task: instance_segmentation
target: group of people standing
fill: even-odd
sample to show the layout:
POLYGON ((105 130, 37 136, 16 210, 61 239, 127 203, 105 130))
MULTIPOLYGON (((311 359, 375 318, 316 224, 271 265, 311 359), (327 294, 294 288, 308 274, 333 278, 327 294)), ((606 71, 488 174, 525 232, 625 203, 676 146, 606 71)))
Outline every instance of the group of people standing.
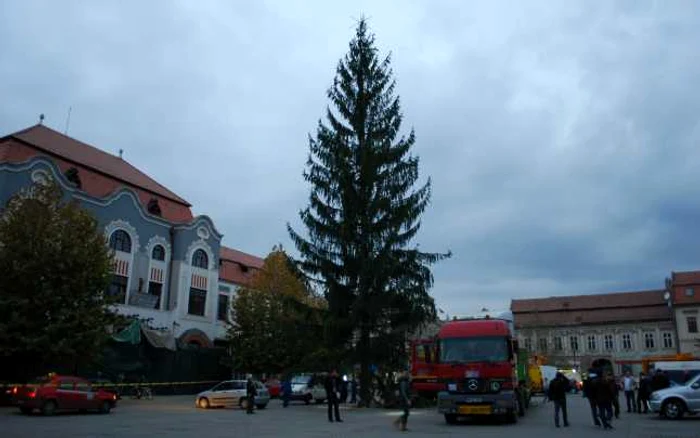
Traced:
POLYGON ((624 392, 628 413, 648 413, 649 409, 648 401, 653 392, 670 386, 670 380, 660 369, 652 377, 640 372, 638 381, 633 377, 630 371, 627 371, 621 383, 617 382, 613 374, 599 369, 589 370, 589 375, 583 387, 583 394, 588 400, 590 406, 593 421, 596 426, 601 426, 605 429, 613 429, 612 422, 613 417, 619 420, 620 412, 619 393, 624 392))

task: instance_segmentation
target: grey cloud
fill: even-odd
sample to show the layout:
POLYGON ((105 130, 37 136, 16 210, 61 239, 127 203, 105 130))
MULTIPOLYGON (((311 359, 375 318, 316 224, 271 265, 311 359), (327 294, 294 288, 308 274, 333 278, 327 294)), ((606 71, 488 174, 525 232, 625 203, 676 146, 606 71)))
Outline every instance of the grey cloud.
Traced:
POLYGON ((263 255, 278 241, 292 248, 283 226, 287 220, 298 226, 297 211, 304 206, 309 192, 301 176, 308 149, 306 138, 325 111, 325 91, 353 33, 354 20, 365 13, 384 53, 392 52, 407 128, 416 128, 422 175, 433 177, 434 197, 418 242, 427 250, 453 249, 455 257, 435 267, 435 296, 439 305, 454 314, 507 306, 510 298, 660 287, 668 271, 697 268, 699 183, 700 97, 694 86, 700 73, 696 44, 700 37, 700 6, 692 2, 602 2, 591 8, 590 2, 484 2, 438 1, 363 2, 343 5, 324 1, 280 2, 54 2, 48 1, 4 2, 0 8, 0 131, 7 133, 35 122, 43 111, 50 125, 62 131, 68 106, 74 106, 70 134, 115 153, 123 147, 127 159, 193 203, 196 212, 212 215, 229 245, 263 255))

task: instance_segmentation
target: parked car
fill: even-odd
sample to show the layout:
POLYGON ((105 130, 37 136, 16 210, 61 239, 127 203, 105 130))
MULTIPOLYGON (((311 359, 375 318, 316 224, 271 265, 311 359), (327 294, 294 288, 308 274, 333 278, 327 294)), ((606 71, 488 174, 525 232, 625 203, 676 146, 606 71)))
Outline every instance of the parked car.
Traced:
POLYGON ((281 389, 281 383, 278 379, 274 378, 270 378, 265 381, 265 385, 269 393, 271 398, 276 398, 280 397, 281 389))
MULTIPOLYGON (((246 390, 246 380, 231 380, 221 382, 208 390, 197 394, 195 403, 198 408, 206 409, 216 407, 240 407, 242 410, 247 408, 248 400, 246 390)), ((257 393, 254 399, 256 409, 265 409, 270 400, 270 395, 266 387, 261 382, 255 381, 257 393)))
POLYGON ((323 384, 322 379, 318 377, 314 379, 315 376, 308 374, 292 376, 291 385, 292 393, 290 396, 290 401, 302 401, 309 405, 313 401, 320 404, 324 402, 326 398, 325 388, 323 384))
POLYGON ((659 413, 664 417, 670 419, 681 419, 685 413, 693 415, 700 413, 700 375, 697 375, 682 385, 672 385, 671 387, 653 392, 650 398, 649 403, 653 412, 659 413))
POLYGON ((99 389, 95 389, 88 380, 76 377, 57 375, 53 374, 42 378, 36 379, 31 383, 18 387, 16 391, 12 390, 15 401, 23 414, 29 414, 38 409, 43 415, 51 415, 60 410, 77 410, 81 411, 94 410, 107 414, 116 407, 117 399, 116 394, 99 389))
POLYGON ((88 378, 88 379, 92 385, 93 389, 101 389, 107 392, 111 393, 115 395, 117 400, 121 400, 121 395, 119 390, 117 386, 111 380, 100 377, 96 377, 94 378, 88 378))

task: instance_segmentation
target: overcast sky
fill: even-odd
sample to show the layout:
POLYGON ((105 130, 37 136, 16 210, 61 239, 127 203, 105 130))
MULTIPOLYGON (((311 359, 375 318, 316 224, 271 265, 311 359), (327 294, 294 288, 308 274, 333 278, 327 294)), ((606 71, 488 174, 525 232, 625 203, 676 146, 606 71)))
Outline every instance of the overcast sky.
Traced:
POLYGON ((194 213, 211 215, 228 246, 263 256, 278 242, 292 249, 284 223, 298 224, 298 210, 306 205, 309 188, 301 176, 308 151, 307 134, 313 131, 327 104, 325 93, 361 15, 367 16, 382 53, 392 52, 406 129, 415 128, 423 178, 432 176, 434 196, 418 241, 425 251, 453 250, 453 258, 436 266, 434 294, 439 306, 452 315, 505 307, 515 298, 659 288, 670 271, 700 269, 700 55, 700 3, 693 1, 624 2, 356 1, 51 1, 6 0, 0 3, 0 135, 37 123, 39 113, 46 113, 46 124, 63 132, 69 106, 73 106, 69 135, 113 153, 124 148, 124 158, 195 205, 194 213))

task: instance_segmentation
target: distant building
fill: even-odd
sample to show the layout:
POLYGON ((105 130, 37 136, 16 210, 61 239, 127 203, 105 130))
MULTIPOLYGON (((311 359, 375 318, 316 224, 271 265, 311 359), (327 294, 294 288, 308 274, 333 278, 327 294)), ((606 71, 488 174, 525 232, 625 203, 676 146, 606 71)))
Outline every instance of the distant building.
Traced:
POLYGON ((550 364, 586 369, 595 359, 604 358, 613 361, 616 366, 616 372, 621 372, 623 368, 629 368, 636 372, 641 371, 641 359, 648 356, 676 353, 674 329, 671 310, 664 296, 665 290, 645 291, 512 300, 511 305, 520 347, 546 357, 550 364))
POLYGON ((689 353, 700 358, 700 333, 698 327, 698 320, 700 317, 700 271, 693 271, 691 272, 672 272, 670 279, 667 279, 667 285, 672 298, 672 304, 677 331, 678 353, 689 353))
POLYGON ((246 284, 263 263, 261 258, 222 246, 222 235, 208 216, 193 216, 189 203, 118 156, 110 154, 39 124, 0 138, 0 204, 4 205, 10 197, 22 188, 49 179, 57 181, 68 196, 77 200, 98 219, 109 245, 115 252, 114 276, 108 293, 119 300, 117 308, 120 313, 152 319, 155 326, 167 328, 182 343, 208 347, 224 337, 230 301, 236 286, 246 284))

